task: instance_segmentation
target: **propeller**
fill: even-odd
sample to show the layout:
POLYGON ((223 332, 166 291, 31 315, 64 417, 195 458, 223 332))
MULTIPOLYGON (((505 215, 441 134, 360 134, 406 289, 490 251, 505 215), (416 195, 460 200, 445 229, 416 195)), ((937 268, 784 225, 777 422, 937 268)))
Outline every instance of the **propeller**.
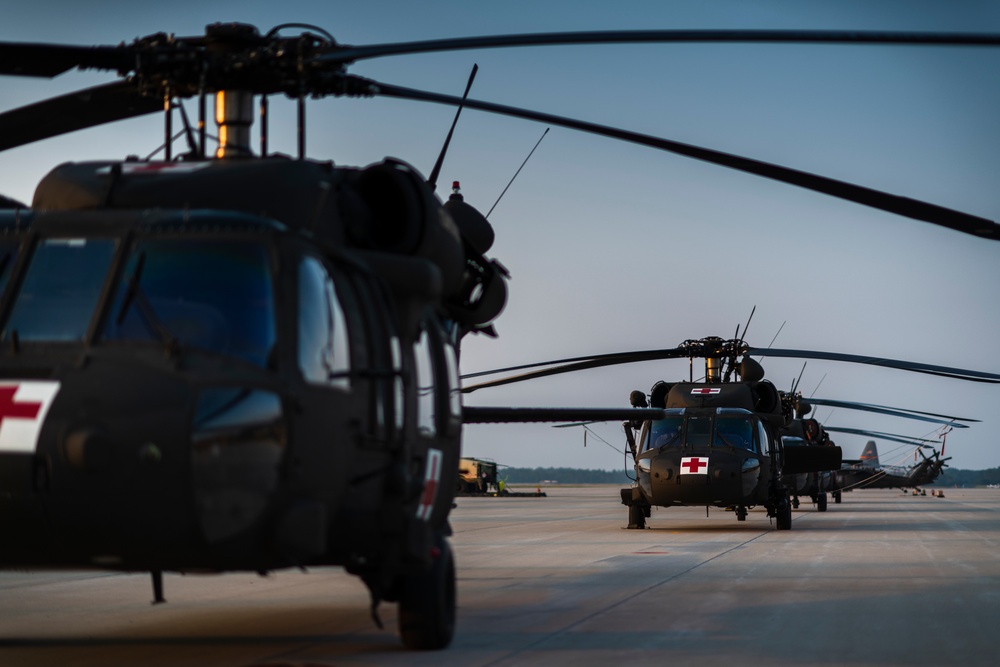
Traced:
POLYGON ((978 422, 982 420, 956 417, 935 413, 869 404, 838 400, 809 398, 811 399, 797 399, 804 403, 871 412, 939 424, 944 424, 958 428, 968 428, 967 424, 955 423, 959 421, 978 422))
POLYGON ((843 427, 824 426, 825 431, 874 437, 910 445, 915 445, 921 447, 927 447, 932 446, 926 443, 934 443, 938 441, 933 440, 883 432, 843 427))
POLYGON ((779 181, 896 214, 985 238, 1000 240, 1000 225, 975 215, 774 164, 706 148, 550 114, 400 87, 347 75, 342 68, 358 60, 385 56, 486 48, 581 44, 703 42, 830 43, 961 46, 999 46, 1000 35, 982 34, 831 31, 784 31, 668 30, 547 33, 474 37, 358 46, 339 46, 328 34, 278 38, 276 29, 262 37, 253 26, 242 24, 214 24, 207 27, 205 36, 179 38, 158 33, 126 45, 88 47, 0 42, 0 74, 52 77, 73 68, 114 70, 121 76, 131 75, 119 88, 102 86, 9 112, 0 116, 0 150, 67 132, 161 110, 163 98, 192 96, 203 90, 235 89, 264 95, 282 92, 294 98, 330 95, 376 95, 460 106, 557 125, 652 147, 779 181), (33 128, 27 121, 35 114, 58 121, 51 125, 41 121, 33 128))
POLYGON ((464 387, 462 393, 470 393, 479 389, 497 386, 564 373, 609 366, 665 359, 702 357, 723 358, 732 353, 731 346, 739 344, 738 354, 783 357, 810 358, 866 364, 984 383, 1000 383, 1000 374, 860 355, 799 350, 754 348, 735 341, 723 341, 717 338, 685 341, 680 347, 655 350, 613 353, 560 359, 513 366, 462 375, 463 380, 482 376, 550 366, 543 369, 464 387))

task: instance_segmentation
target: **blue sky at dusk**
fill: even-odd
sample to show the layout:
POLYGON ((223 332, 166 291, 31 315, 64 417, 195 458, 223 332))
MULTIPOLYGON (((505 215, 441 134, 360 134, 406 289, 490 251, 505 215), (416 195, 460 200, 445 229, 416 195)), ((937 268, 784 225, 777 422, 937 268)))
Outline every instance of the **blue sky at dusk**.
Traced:
MULTIPOLYGON (((556 357, 666 347, 711 334, 729 338, 756 306, 748 342, 763 348, 782 327, 774 346, 862 354, 1000 372, 1000 244, 662 152, 554 127, 490 217, 498 236, 491 254, 511 270, 510 301, 496 324, 500 339, 467 338, 462 363, 465 372, 556 357)), ((380 58, 352 65, 351 72, 398 85, 460 95, 473 63, 480 66, 472 97, 611 125, 768 161, 1000 220, 1000 48, 818 45, 696 44, 500 49, 380 58)), ((401 2, 48 2, 40 0, 5 9, 0 40, 113 44, 160 31, 193 36, 215 21, 247 21, 266 31, 278 23, 309 22, 330 31, 340 43, 359 44, 522 32, 665 28, 829 29, 1000 32, 1000 4, 993 2, 401 2)), ((818 360, 807 365, 800 387, 808 394, 822 380, 817 396, 949 413, 984 420, 947 440, 953 467, 1000 467, 1000 387, 818 360)), ((454 114, 448 107, 386 99, 326 99, 308 105, 308 155, 347 165, 364 165, 395 155, 428 174, 454 114)), ((466 200, 488 211, 546 126, 466 110, 459 124, 439 182, 461 181, 466 200)), ((76 133, 0 153, 0 192, 26 201, 48 169, 63 161, 148 155, 162 142, 161 118, 151 116, 76 133)), ((629 391, 688 376, 686 361, 627 365, 475 393, 466 402, 481 405, 627 406, 629 391)), ((479 425, 466 427, 465 452, 516 466, 621 467, 623 455, 568 428, 479 425)), ((0 77, 0 110, 109 81, 105 73, 71 72, 50 81, 0 77)), ((817 416, 832 425, 926 436, 931 425, 826 408, 817 416)), ((272 149, 295 152, 291 101, 273 100, 272 149)), ((764 360, 768 378, 787 389, 803 365, 795 360, 764 360)), ((595 425, 594 430, 618 447, 624 446, 617 424, 595 425)), ((859 456, 865 437, 840 436, 847 457, 859 456)))

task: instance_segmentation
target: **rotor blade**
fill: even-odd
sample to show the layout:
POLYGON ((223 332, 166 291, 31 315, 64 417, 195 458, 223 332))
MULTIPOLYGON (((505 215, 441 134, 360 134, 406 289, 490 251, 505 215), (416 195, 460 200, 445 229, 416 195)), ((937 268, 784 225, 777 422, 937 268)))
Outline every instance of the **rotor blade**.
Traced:
MULTIPOLYGON (((468 99, 464 101, 464 107, 561 126, 655 148, 786 183, 906 217, 926 222, 987 239, 1000 240, 1000 225, 987 219, 922 201, 896 195, 798 170, 719 151, 579 120, 508 106, 468 99)), ((431 102, 455 106, 463 103, 461 98, 369 81, 369 91, 374 95, 431 102)))
POLYGON ((80 46, 53 44, 6 42, 0 42, 0 75, 30 76, 51 78, 77 67, 92 69, 120 70, 129 68, 134 55, 123 46, 80 46))
POLYGON ((546 361, 462 375, 462 379, 556 364, 564 364, 553 367, 469 386, 462 388, 462 393, 470 393, 479 389, 498 386, 565 373, 608 366, 674 358, 681 358, 689 356, 689 350, 681 348, 606 354, 546 361))
MULTIPOLYGON (((808 399, 807 403, 819 405, 872 412, 933 423, 950 425, 959 428, 969 428, 966 424, 954 423, 958 418, 917 411, 867 404, 827 399, 808 399)), ((962 419, 962 421, 977 422, 981 420, 969 419, 962 419)))
POLYGON ((748 30, 645 30, 641 31, 607 31, 543 33, 485 36, 377 44, 358 46, 343 45, 315 58, 319 62, 341 64, 384 56, 463 50, 510 47, 601 44, 651 43, 823 43, 964 46, 1000 46, 1000 35, 976 33, 924 33, 872 31, 748 30))
POLYGON ((1000 383, 1000 374, 933 365, 914 362, 840 353, 834 353, 815 351, 748 347, 744 353, 748 355, 754 355, 787 358, 806 358, 848 362, 879 366, 971 381, 989 383, 1000 383))
POLYGON ((659 419, 664 418, 665 410, 654 408, 541 408, 464 406, 463 411, 463 423, 518 423, 541 422, 572 422, 585 421, 589 422, 659 419))
POLYGON ((930 440, 880 432, 860 429, 824 426, 824 429, 831 432, 836 432, 859 435, 874 437, 910 445, 915 445, 924 446, 924 443, 936 443, 936 440, 930 440))
POLYGON ((143 115, 164 110, 162 100, 142 96, 135 90, 134 86, 124 81, 120 81, 79 91, 8 111, 0 114, 0 151, 93 126, 143 115))

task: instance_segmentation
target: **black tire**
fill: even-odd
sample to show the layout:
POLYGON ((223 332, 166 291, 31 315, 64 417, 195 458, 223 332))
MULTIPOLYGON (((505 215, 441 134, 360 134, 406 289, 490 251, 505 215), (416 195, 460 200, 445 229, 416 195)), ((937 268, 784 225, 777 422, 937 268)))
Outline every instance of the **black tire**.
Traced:
POLYGON ((792 499, 792 508, 797 509, 799 508, 800 502, 798 496, 794 496, 792 499))
POLYGON ((776 509, 776 526, 778 530, 791 530, 792 519, 791 506, 787 498, 779 498, 776 509))
POLYGON ((645 513, 643 508, 638 505, 629 505, 629 522, 627 528, 630 529, 643 529, 646 527, 645 520, 645 513))
POLYGON ((438 555, 426 572, 405 576, 399 601, 398 626, 403 644, 408 648, 418 650, 436 650, 446 648, 450 643, 454 633, 456 613, 456 580, 453 556, 448 542, 442 535, 437 538, 438 555))
POLYGON ((828 501, 828 495, 824 492, 817 495, 817 509, 819 512, 823 512, 827 511, 828 501))
POLYGON ((842 500, 842 492, 838 490, 832 493, 835 504, 841 504, 842 500))

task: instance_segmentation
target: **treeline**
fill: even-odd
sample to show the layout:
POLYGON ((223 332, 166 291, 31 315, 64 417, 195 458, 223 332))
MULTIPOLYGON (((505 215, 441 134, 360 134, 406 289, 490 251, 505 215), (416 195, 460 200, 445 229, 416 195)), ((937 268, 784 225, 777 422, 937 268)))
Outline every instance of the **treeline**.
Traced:
POLYGON ((594 469, 555 468, 501 468, 500 476, 505 478, 507 484, 539 484, 544 482, 566 484, 611 484, 626 483, 630 481, 623 470, 613 471, 594 469))
MULTIPOLYGON (((594 469, 556 468, 511 468, 501 468, 500 476, 505 478, 507 484, 539 484, 543 483, 576 484, 628 484, 630 480, 623 470, 613 471, 594 469)), ((944 488, 951 487, 969 488, 993 485, 1000 485, 1000 467, 984 470, 966 470, 947 468, 942 476, 937 479, 935 486, 944 488)))
POLYGON ((993 485, 1000 485, 1000 468, 995 468, 983 470, 967 470, 946 468, 941 476, 935 482, 934 486, 941 487, 953 487, 968 488, 993 485))

